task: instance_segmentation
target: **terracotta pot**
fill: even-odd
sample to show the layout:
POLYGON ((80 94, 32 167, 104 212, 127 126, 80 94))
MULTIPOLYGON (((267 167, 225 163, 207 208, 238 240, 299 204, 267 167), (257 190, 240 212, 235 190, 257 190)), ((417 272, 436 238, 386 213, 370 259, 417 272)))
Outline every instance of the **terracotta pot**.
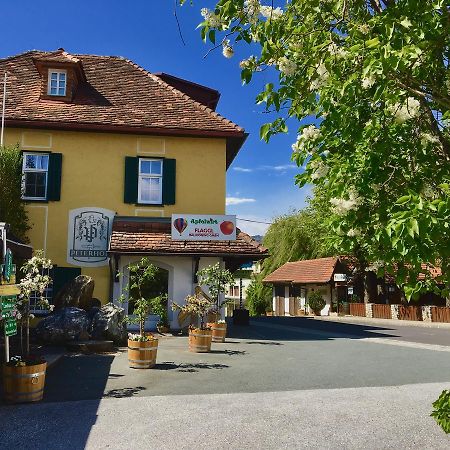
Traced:
POLYGON ((220 323, 214 322, 212 323, 208 323, 207 326, 211 328, 212 334, 212 342, 221 342, 221 343, 225 342, 226 335, 227 329, 227 324, 225 323, 220 323))
POLYGON ((156 363, 157 352, 158 344, 158 338, 153 338, 152 340, 146 341, 134 341, 128 340, 128 355, 129 367, 134 368, 140 368, 145 369, 153 367, 156 363))
POLYGON ((12 403, 33 402, 42 400, 44 391, 45 379, 47 363, 46 362, 39 364, 26 366, 14 367, 5 365, 3 368, 3 384, 4 396, 6 401, 12 403))
POLYGON ((211 350, 212 334, 212 330, 202 330, 197 328, 195 329, 189 329, 189 351, 202 353, 203 352, 210 352, 211 350))

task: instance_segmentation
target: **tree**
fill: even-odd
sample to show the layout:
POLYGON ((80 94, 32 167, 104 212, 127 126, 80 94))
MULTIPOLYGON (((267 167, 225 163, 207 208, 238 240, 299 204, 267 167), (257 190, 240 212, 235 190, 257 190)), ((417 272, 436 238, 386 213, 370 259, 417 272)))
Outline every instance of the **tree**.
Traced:
POLYGON ((214 300, 217 312, 219 312, 222 305, 220 301, 220 294, 224 293, 228 285, 232 284, 235 281, 230 271, 221 267, 219 262, 215 264, 208 266, 198 271, 197 274, 200 284, 208 286, 209 292, 213 299, 214 300))
POLYGON ((4 146, 0 148, 0 222, 5 222, 10 224, 10 229, 12 233, 22 240, 27 241, 26 233, 30 228, 28 221, 28 216, 24 204, 21 199, 22 195, 22 189, 21 185, 22 179, 22 156, 18 147, 4 146))
POLYGON ((292 0, 281 7, 262 6, 258 0, 219 0, 214 10, 202 9, 204 20, 201 24, 202 37, 222 49, 225 57, 233 57, 235 45, 247 43, 255 54, 240 62, 242 81, 248 84, 259 71, 274 74, 274 82, 268 83, 256 99, 278 115, 274 122, 261 126, 261 137, 267 141, 273 134, 287 131, 287 120, 293 118, 300 121, 297 140, 293 144, 293 160, 306 168, 295 180, 300 187, 309 182, 321 188, 334 213, 325 222, 334 233, 330 242, 337 253, 360 252, 366 261, 373 262, 379 276, 387 272, 393 275, 409 299, 426 290, 438 290, 438 284, 450 285, 450 142, 448 126, 450 118, 450 74, 448 68, 449 48, 450 2, 446 0, 301 0, 292 0), (435 279, 423 267, 423 263, 442 266, 442 276, 435 279), (419 280, 418 273, 424 273, 425 278, 419 280))
POLYGON ((128 297, 121 296, 119 300, 123 302, 127 301, 134 305, 133 313, 128 315, 126 319, 128 323, 134 323, 139 325, 139 336, 134 339, 143 341, 152 339, 145 336, 145 322, 155 306, 161 305, 166 300, 164 295, 155 296, 146 294, 144 289, 148 287, 158 279, 159 268, 151 263, 147 258, 143 258, 139 261, 129 265, 129 275, 130 281, 124 290, 128 292, 128 297))

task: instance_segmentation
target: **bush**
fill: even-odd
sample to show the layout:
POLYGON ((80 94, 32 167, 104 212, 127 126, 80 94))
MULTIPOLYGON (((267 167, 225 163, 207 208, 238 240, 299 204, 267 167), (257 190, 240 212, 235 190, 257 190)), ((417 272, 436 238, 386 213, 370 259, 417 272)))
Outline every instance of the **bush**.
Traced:
POLYGON ((311 309, 315 312, 319 312, 325 307, 326 303, 321 294, 319 291, 314 291, 309 295, 308 300, 308 304, 311 309))
POLYGON ((446 433, 450 433, 450 390, 444 390, 439 397, 433 404, 434 409, 431 415, 442 428, 446 433))
POLYGON ((253 280, 246 290, 246 300, 250 315, 253 316, 265 315, 266 311, 272 311, 272 291, 271 287, 265 286, 259 281, 253 280))

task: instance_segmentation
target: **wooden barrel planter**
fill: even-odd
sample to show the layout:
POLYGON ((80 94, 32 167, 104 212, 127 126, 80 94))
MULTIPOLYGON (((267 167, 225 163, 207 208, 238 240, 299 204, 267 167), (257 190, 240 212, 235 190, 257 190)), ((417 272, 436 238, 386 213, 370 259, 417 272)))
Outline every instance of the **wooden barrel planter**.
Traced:
POLYGON ((146 341, 136 341, 128 340, 128 360, 130 368, 136 368, 145 369, 153 367, 156 363, 157 352, 158 346, 158 339, 154 337, 154 339, 146 341))
POLYGON ((212 334, 212 330, 191 329, 189 332, 189 351, 194 352, 210 352, 211 350, 212 334))
POLYGON ((3 383, 4 397, 7 402, 12 403, 33 402, 42 400, 44 391, 45 379, 47 363, 45 362, 39 364, 24 366, 3 366, 3 383))
POLYGON ((216 322, 212 323, 208 323, 207 326, 211 328, 212 334, 212 342, 217 342, 221 343, 225 342, 226 335, 227 329, 227 324, 225 323, 219 323, 216 322))

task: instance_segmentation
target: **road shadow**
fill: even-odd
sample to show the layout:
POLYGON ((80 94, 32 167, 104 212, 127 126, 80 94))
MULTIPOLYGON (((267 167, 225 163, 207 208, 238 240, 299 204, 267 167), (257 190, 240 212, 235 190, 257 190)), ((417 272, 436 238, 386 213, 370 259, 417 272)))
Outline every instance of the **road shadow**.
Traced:
POLYGON ((230 367, 231 366, 225 364, 211 363, 181 363, 177 371, 180 372, 198 372, 201 370, 220 370, 225 369, 230 367))
POLYGON ((245 355, 246 353, 246 351, 231 350, 226 349, 228 350, 212 350, 208 353, 216 354, 220 354, 232 356, 239 355, 245 355))
POLYGON ((132 397, 144 390, 146 390, 146 388, 141 386, 136 386, 138 387, 130 388, 113 389, 111 390, 106 392, 103 396, 105 398, 123 398, 132 397))
POLYGON ((245 343, 248 345, 257 345, 274 346, 278 346, 285 345, 279 342, 255 341, 245 343))
POLYGON ((397 331, 390 328, 375 326, 364 324, 354 324, 338 322, 316 320, 309 317, 275 317, 256 317, 252 318, 249 326, 234 326, 230 320, 228 331, 229 337, 233 339, 246 339, 262 345, 276 345, 281 343, 278 341, 314 341, 338 339, 344 337, 351 339, 382 338, 395 338, 399 337, 397 331))

